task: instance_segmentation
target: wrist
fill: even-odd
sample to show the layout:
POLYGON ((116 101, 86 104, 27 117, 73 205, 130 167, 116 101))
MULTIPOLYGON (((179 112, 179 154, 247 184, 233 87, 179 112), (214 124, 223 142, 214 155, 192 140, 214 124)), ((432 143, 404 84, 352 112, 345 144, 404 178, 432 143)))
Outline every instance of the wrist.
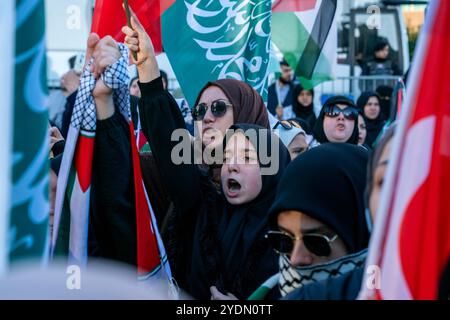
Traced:
POLYGON ((102 120, 106 119, 110 117, 114 114, 114 103, 112 94, 110 95, 104 95, 97 97, 94 98, 95 104, 96 104, 97 116, 97 120, 102 120))
POLYGON ((139 80, 141 83, 145 83, 150 82, 159 77, 160 75, 160 71, 155 57, 148 57, 144 62, 137 66, 138 76, 139 74, 139 80))

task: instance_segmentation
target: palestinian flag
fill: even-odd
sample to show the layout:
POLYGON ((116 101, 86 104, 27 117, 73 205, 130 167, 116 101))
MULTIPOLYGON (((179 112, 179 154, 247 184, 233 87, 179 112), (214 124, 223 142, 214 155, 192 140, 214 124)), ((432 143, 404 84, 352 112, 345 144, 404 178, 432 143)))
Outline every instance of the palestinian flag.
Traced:
POLYGON ((337 29, 335 15, 337 7, 337 0, 276 0, 273 5, 272 30, 272 40, 274 44, 282 53, 285 59, 294 70, 298 79, 304 88, 310 89, 322 82, 333 79, 335 73, 334 69, 337 57, 337 29))
POLYGON ((2 77, 0 88, 0 104, 2 112, 0 119, 0 206, 0 274, 4 272, 16 262, 25 259, 36 258, 44 261, 47 256, 47 239, 49 227, 49 205, 48 201, 49 187, 49 160, 48 117, 45 101, 47 95, 44 0, 33 1, 31 6, 28 1, 2 0, 0 12, 0 27, 2 31, 0 58, 0 73, 2 77))
POLYGON ((447 78, 450 71, 450 18, 450 1, 433 0, 430 4, 425 25, 421 32, 409 79, 405 102, 400 115, 399 126, 392 144, 388 170, 384 181, 380 204, 370 245, 367 266, 373 268, 367 272, 362 285, 361 299, 437 299, 439 282, 450 257, 450 204, 448 197, 450 186, 450 83, 447 78), (380 272, 375 272, 373 266, 377 266, 380 272))
MULTIPOLYGON (((84 70, 77 96, 58 180, 55 213, 54 234, 52 240, 52 255, 68 255, 69 263, 86 266, 88 258, 88 234, 92 165, 96 126, 96 109, 92 94, 96 80, 90 72, 90 61, 84 70)), ((171 289, 172 278, 170 269, 151 206, 149 202, 142 178, 138 152, 137 143, 132 143, 132 148, 135 203, 136 212, 137 246, 137 273, 139 280, 164 279, 171 289)), ((136 141, 135 132, 130 114, 130 100, 128 88, 129 77, 127 69, 128 63, 128 51, 124 44, 119 44, 122 55, 118 62, 107 68, 102 78, 106 85, 113 89, 114 102, 128 122, 132 141, 136 141)), ((146 282, 152 286, 151 281, 146 282)))
MULTIPOLYGON (((124 0, 96 0, 94 11, 91 31, 98 33, 101 38, 107 35, 112 36, 117 42, 123 42, 124 36, 121 30, 123 26, 127 25, 126 15, 122 5, 124 0)), ((176 0, 128 0, 129 5, 134 11, 147 32, 151 37, 156 53, 162 52, 161 31, 161 22, 160 15, 176 0)))
POLYGON ((267 280, 250 295, 247 299, 248 300, 265 300, 267 295, 271 292, 270 291, 278 285, 280 276, 280 273, 278 273, 272 276, 267 280))
POLYGON ((177 0, 163 12, 161 20, 164 49, 168 57, 189 105, 193 106, 200 89, 209 81, 225 78, 233 78, 247 82, 267 100, 268 74, 268 68, 270 57, 270 42, 271 0, 249 1, 211 1, 189 0, 177 0))

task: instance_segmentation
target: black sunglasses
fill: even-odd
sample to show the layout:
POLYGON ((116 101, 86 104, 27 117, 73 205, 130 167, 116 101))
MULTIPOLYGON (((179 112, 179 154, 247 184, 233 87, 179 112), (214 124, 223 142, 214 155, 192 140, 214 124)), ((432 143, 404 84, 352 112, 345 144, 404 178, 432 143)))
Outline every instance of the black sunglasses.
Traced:
MULTIPOLYGON (((232 105, 226 101, 222 100, 218 99, 220 100, 216 100, 211 103, 211 111, 215 118, 216 117, 221 117, 225 115, 227 107, 231 107, 232 105)), ((203 120, 205 116, 208 109, 208 105, 205 103, 201 103, 192 109, 192 116, 194 121, 199 121, 203 120)))
POLYGON ((331 248, 330 244, 338 238, 338 236, 336 233, 331 239, 325 235, 321 234, 306 234, 301 237, 295 237, 286 232, 280 231, 268 231, 265 237, 269 242, 273 249, 280 254, 291 254, 294 248, 294 245, 296 241, 302 240, 306 248, 313 254, 319 257, 328 257, 331 253, 331 248))
POLYGON ((338 116, 342 112, 343 115, 346 119, 351 120, 356 120, 358 116, 358 111, 357 109, 352 107, 348 107, 343 109, 339 108, 336 104, 332 106, 328 106, 325 110, 325 114, 330 117, 334 118, 338 116))
POLYGON ((290 130, 294 127, 301 129, 303 128, 297 123, 293 121, 286 120, 282 120, 277 122, 273 129, 277 129, 280 125, 281 126, 286 130, 290 130))

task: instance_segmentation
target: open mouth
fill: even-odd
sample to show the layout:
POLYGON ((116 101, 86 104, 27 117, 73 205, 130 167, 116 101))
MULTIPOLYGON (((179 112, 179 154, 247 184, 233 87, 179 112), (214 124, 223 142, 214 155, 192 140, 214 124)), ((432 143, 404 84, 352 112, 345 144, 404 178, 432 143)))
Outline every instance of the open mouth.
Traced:
POLYGON ((212 130, 212 128, 203 128, 202 133, 204 134, 208 131, 212 130))
POLYGON ((241 186, 239 182, 238 182, 234 179, 229 179, 227 183, 228 193, 229 196, 236 196, 239 192, 241 190, 241 186))
POLYGON ((212 128, 208 128, 204 130, 202 134, 204 142, 205 141, 207 141, 212 142, 216 140, 217 132, 217 131, 212 128))

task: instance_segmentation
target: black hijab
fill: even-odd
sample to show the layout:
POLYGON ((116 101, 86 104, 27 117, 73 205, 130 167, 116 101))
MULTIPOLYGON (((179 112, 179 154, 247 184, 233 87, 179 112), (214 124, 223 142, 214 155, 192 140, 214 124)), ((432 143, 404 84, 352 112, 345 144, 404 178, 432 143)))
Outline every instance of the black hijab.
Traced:
MULTIPOLYGON (((332 105, 341 104, 346 105, 350 107, 356 108, 356 107, 352 100, 344 96, 335 96, 328 99, 323 106, 321 110, 317 120, 313 131, 314 133, 314 137, 320 144, 330 142, 326 136, 324 131, 323 124, 325 115, 325 111, 327 107, 332 105)), ((356 118, 353 132, 349 139, 345 142, 347 143, 356 145, 358 144, 359 134, 358 125, 358 121, 356 118)))
POLYGON ((389 118, 390 117, 391 103, 393 91, 393 88, 389 86, 385 85, 380 85, 382 86, 377 87, 376 92, 380 97, 381 101, 380 102, 381 111, 385 120, 389 118))
POLYGON ((278 270, 278 261, 277 257, 265 242, 264 236, 268 228, 268 211, 274 200, 277 186, 290 160, 289 152, 280 140, 271 131, 257 125, 237 124, 229 128, 235 131, 241 131, 250 141, 257 151, 261 168, 268 168, 276 159, 272 153, 271 143, 275 141, 279 144, 274 151, 278 154, 278 169, 274 175, 262 175, 262 189, 256 198, 248 203, 240 205, 232 205, 228 203, 225 207, 219 225, 219 237, 222 261, 222 273, 216 284, 220 290, 232 292, 244 299, 258 287, 261 283, 278 270), (271 163, 267 164, 261 163, 261 155, 271 158, 271 163), (251 130, 257 130, 260 134, 255 136, 250 133, 251 130), (262 148, 267 150, 267 155, 261 152, 262 148))
POLYGON ((381 111, 381 100, 378 94, 374 92, 363 92, 360 96, 357 101, 357 106, 364 118, 366 123, 367 134, 365 142, 366 145, 372 148, 374 143, 382 129, 385 123, 383 115, 381 111), (364 108, 367 103, 371 97, 376 97, 380 104, 380 113, 376 119, 371 119, 367 118, 364 112, 364 108))
POLYGON ((314 90, 312 89, 308 90, 303 88, 301 85, 297 85, 293 90, 293 105, 292 103, 294 114, 295 112, 296 117, 300 118, 308 122, 309 127, 312 128, 314 127, 316 120, 316 116, 314 112, 314 90), (312 96, 312 101, 310 105, 306 106, 305 106, 298 102, 298 97, 303 90, 305 90, 311 92, 312 96))
POLYGON ((300 211, 310 217, 320 221, 333 229, 344 242, 349 254, 361 251, 367 247, 369 238, 369 233, 366 222, 364 200, 364 194, 368 156, 368 152, 363 148, 349 144, 335 143, 326 143, 298 156, 288 167, 279 184, 275 201, 270 210, 269 225, 273 228, 277 228, 277 217, 279 213, 290 210, 300 211))

